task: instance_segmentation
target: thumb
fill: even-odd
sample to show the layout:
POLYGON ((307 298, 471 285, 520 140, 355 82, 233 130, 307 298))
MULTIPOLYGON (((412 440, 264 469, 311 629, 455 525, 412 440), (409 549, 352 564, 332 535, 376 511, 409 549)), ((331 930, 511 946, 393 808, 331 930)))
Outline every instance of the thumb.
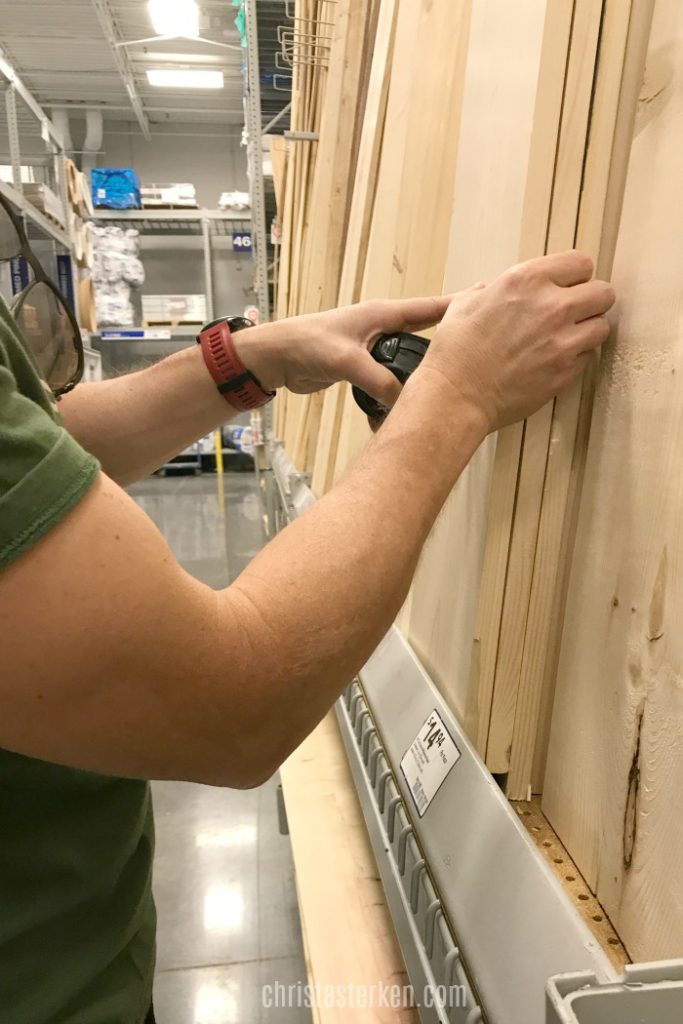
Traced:
POLYGON ((393 407, 401 392, 402 388, 397 378, 385 367, 381 365, 371 356, 369 351, 358 349, 347 365, 347 378, 351 384, 355 385, 388 408, 393 407))

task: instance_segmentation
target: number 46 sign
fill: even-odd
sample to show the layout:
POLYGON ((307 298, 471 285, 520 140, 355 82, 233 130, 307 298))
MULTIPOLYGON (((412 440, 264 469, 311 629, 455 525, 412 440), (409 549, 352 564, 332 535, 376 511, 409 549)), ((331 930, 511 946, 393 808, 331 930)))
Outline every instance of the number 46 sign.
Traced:
POLYGON ((250 253, 253 251, 252 236, 250 232, 233 232, 232 237, 233 251, 245 253, 250 253))

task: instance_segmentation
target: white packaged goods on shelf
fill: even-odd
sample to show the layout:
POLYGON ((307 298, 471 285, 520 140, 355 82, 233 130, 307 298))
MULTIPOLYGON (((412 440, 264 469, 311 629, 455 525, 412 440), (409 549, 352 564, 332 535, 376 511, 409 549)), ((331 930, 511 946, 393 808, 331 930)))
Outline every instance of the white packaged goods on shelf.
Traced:
POLYGON ((141 189, 142 207, 177 206, 196 208, 197 202, 195 186, 190 183, 174 183, 170 184, 142 184, 141 189))
MULTIPOLYGON (((35 183, 35 169, 31 166, 21 165, 20 170, 20 179, 22 184, 35 183)), ((0 180, 12 185, 14 178, 13 173, 13 169, 11 165, 0 164, 0 180)))
POLYGON ((130 299, 130 286, 122 282, 114 284, 96 284, 95 295, 96 317, 99 327, 112 325, 121 326, 132 326, 134 322, 134 311, 130 299))
POLYGON ((207 320, 206 301, 206 296, 202 294, 190 294, 186 295, 142 295, 143 319, 147 322, 159 322, 176 324, 187 323, 202 323, 207 320))
POLYGON ((139 256, 139 231, 125 230, 115 226, 102 226, 93 223, 89 227, 92 240, 92 275, 95 293, 98 326, 130 326, 136 321, 131 298, 131 286, 140 286, 145 281, 144 268, 139 256))
POLYGON ((225 192, 221 194, 219 201, 219 208, 222 210, 231 210, 239 211, 251 209, 251 199, 249 194, 245 192, 234 191, 232 192, 225 192))

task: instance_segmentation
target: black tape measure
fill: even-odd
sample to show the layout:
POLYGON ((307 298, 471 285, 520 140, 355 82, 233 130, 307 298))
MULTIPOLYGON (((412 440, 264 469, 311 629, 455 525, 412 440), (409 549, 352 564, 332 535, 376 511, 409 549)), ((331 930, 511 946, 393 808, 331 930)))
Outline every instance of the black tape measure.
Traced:
MULTIPOLYGON (((373 358, 392 372, 402 385, 419 365, 429 347, 429 339, 403 332, 381 336, 370 351, 373 358)), ((383 419, 389 410, 381 403, 354 385, 352 391, 355 401, 366 415, 372 419, 383 419)))

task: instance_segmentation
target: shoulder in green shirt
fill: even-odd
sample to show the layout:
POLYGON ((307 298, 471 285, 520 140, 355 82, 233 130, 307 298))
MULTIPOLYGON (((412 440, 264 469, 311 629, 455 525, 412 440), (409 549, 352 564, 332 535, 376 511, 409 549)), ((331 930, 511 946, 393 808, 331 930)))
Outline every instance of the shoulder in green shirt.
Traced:
MULTIPOLYGON (((148 783, 98 775, 52 764, 0 749, 0 1019, 3 1024, 138 1024, 144 1019, 151 997, 154 956, 155 917, 151 891, 153 825, 148 783)), ((41 380, 4 303, 0 299, 0 587, 2 571, 56 525, 83 496, 97 476, 99 465, 61 426, 54 401, 41 380)))

